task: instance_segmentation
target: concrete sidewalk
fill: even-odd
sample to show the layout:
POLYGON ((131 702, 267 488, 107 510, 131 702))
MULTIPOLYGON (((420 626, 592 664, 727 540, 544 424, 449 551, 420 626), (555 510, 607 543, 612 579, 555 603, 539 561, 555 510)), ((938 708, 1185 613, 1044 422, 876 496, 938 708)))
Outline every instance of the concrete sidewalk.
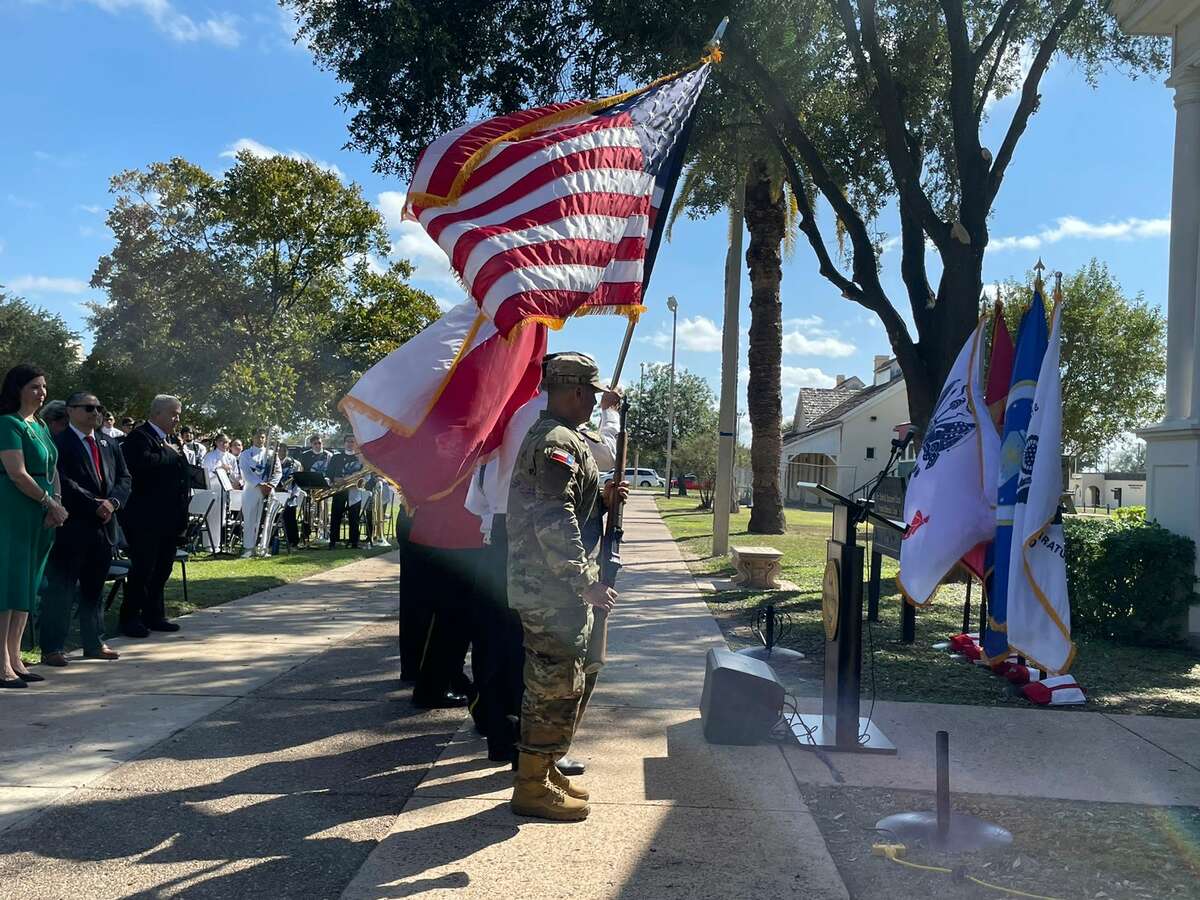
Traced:
POLYGON ((584 782, 593 795, 592 813, 585 824, 555 824, 514 817, 508 807, 512 773, 487 761, 483 742, 464 726, 416 790, 393 825, 342 896, 347 899, 422 896, 553 898, 782 896, 845 898, 845 888, 778 746, 722 747, 707 744, 701 735, 698 709, 707 649, 725 644, 650 496, 635 494, 627 511, 620 604, 610 623, 609 659, 573 752, 589 762, 584 782))
POLYGON ((37 668, 48 680, 21 692, 7 691, 0 699, 0 832, 42 811, 46 806, 88 786, 167 737, 250 693, 366 626, 394 613, 397 605, 397 555, 389 554, 344 566, 220 606, 200 610, 179 620, 183 630, 173 634, 157 634, 147 640, 113 639, 108 643, 122 653, 116 662, 83 660, 77 651, 66 669, 37 668))

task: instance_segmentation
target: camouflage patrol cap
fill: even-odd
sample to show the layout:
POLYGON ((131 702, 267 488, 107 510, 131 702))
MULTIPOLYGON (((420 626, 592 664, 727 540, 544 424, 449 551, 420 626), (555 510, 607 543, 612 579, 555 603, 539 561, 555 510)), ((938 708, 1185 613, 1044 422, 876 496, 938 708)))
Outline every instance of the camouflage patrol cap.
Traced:
POLYGON ((585 354, 574 352, 564 352, 546 355, 543 360, 543 374, 542 383, 544 387, 567 386, 587 386, 598 392, 609 390, 601 380, 598 366, 594 360, 585 354))

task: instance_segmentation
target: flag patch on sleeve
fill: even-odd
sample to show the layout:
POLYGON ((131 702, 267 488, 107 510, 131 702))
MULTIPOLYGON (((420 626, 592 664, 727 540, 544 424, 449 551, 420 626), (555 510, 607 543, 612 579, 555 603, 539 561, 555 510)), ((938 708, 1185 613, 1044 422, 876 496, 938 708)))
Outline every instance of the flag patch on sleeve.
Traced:
POLYGON ((548 458, 553 461, 573 469, 575 466, 575 456, 564 449, 554 448, 548 451, 548 458))

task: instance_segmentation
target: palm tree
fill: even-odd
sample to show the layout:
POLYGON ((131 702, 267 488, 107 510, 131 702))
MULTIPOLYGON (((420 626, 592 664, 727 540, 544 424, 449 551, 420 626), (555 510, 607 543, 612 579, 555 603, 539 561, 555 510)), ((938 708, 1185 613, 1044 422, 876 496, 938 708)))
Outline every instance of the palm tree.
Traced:
POLYGON ((748 167, 728 163, 745 155, 749 135, 760 135, 763 144, 770 141, 760 128, 747 123, 737 123, 710 135, 681 182, 668 224, 668 234, 681 211, 695 216, 710 215, 738 189, 744 192, 744 219, 751 238, 746 254, 751 283, 747 405, 751 426, 751 456, 753 504, 749 526, 750 533, 777 534, 785 532, 786 524, 780 480, 782 445, 782 304, 781 300, 782 258, 793 249, 796 230, 795 208, 782 167, 772 156, 754 155, 748 167))

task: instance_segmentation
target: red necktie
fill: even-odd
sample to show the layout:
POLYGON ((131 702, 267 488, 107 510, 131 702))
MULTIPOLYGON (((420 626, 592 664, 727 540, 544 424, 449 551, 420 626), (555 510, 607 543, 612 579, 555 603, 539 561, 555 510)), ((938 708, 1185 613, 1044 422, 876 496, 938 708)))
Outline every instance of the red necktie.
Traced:
POLYGON ((96 441, 92 435, 87 435, 85 440, 89 447, 93 463, 97 474, 98 480, 103 488, 104 483, 104 479, 100 455, 96 441))

